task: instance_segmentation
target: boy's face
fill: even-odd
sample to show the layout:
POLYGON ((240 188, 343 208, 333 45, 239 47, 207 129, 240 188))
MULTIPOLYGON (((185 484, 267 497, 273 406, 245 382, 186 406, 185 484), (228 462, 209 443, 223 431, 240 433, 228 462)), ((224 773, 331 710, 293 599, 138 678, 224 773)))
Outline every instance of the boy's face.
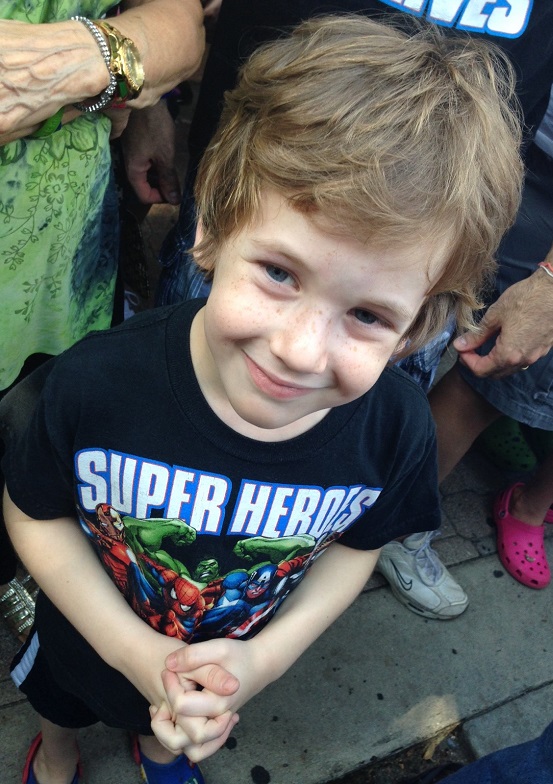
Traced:
POLYGON ((234 430, 261 440, 281 440, 304 432, 321 419, 329 409, 354 400, 371 388, 400 344, 446 260, 447 248, 436 249, 415 236, 411 249, 379 249, 332 231, 332 223, 319 216, 316 221, 294 209, 282 195, 268 190, 263 195, 259 219, 228 240, 221 249, 216 263, 212 290, 206 304, 194 321, 191 337, 193 363, 202 390, 213 410, 234 430))

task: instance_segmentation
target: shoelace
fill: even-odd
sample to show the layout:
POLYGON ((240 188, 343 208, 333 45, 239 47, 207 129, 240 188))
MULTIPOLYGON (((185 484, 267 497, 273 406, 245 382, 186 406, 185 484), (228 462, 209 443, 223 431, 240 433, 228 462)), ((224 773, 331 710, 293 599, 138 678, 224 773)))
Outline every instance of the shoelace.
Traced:
POLYGON ((422 545, 414 552, 415 561, 420 570, 424 573, 431 582, 435 584, 441 577, 443 573, 443 567, 437 555, 431 546, 432 540, 439 534, 436 530, 428 534, 425 538, 422 545))

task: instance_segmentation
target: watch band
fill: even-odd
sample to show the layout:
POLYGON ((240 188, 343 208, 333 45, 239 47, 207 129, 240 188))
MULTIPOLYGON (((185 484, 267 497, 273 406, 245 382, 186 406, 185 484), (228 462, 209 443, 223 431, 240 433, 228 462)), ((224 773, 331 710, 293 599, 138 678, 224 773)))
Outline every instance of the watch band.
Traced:
POLYGON ((116 79, 117 86, 116 90, 118 99, 122 103, 136 98, 140 95, 144 82, 144 72, 138 49, 133 41, 104 20, 98 20, 94 22, 106 37, 110 52, 110 68, 116 79))

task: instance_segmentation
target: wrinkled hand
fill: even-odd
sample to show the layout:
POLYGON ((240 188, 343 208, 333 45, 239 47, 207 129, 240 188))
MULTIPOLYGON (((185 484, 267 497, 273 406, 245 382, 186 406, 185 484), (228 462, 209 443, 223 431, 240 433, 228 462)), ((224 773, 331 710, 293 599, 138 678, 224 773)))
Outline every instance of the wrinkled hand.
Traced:
POLYGON ((29 126, 25 126, 18 128, 6 133, 0 134, 0 147, 18 139, 26 137, 37 130, 40 126, 40 122, 29 126))
POLYGON ((487 311, 475 333, 467 333, 455 340, 454 347, 459 353, 460 361, 479 377, 501 378, 518 371, 532 364, 549 352, 553 344, 553 280, 542 269, 538 269, 528 278, 509 287, 487 311), (481 356, 475 350, 493 335, 497 336, 495 344, 488 354, 481 356))
POLYGON ((162 675, 168 702, 156 712, 152 721, 152 728, 160 742, 167 748, 175 753, 183 750, 192 761, 199 761, 212 754, 223 745, 239 718, 236 711, 265 686, 271 679, 260 664, 254 640, 242 641, 223 638, 199 643, 180 649, 169 656, 166 662, 168 668, 162 675), (206 685, 211 670, 211 684, 199 692, 186 690, 186 685, 191 679, 206 685), (229 672, 229 679, 225 682, 221 672, 229 672), (217 683, 217 689, 213 689, 213 683, 217 683))
POLYGON ((127 127, 121 138, 123 153, 128 179, 140 201, 144 204, 151 204, 167 202, 176 205, 180 204, 181 194, 177 173, 175 167, 175 129, 174 122, 163 100, 151 107, 132 111, 127 127))
POLYGON ((0 137, 1 143, 30 133, 42 122, 56 113, 61 107, 68 106, 84 97, 95 95, 107 85, 109 77, 98 47, 88 32, 77 23, 71 21, 48 24, 32 24, 10 20, 0 20, 0 137))

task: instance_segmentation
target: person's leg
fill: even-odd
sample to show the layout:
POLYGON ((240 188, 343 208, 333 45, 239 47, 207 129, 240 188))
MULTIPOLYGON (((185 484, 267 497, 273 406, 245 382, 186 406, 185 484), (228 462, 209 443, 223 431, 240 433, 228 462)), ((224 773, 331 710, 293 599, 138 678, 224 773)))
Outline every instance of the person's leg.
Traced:
MULTIPOLYGON (((153 735, 150 724, 149 704, 144 697, 121 673, 110 667, 72 626, 43 593, 39 593, 36 608, 35 627, 30 637, 15 657, 10 668, 12 680, 28 699, 37 714, 53 724, 45 749, 54 760, 66 743, 74 742, 74 736, 58 731, 62 727, 80 729, 101 722, 106 726, 127 731, 133 738, 133 760, 141 767, 144 782, 154 784, 204 784, 199 767, 190 763, 184 755, 175 756, 164 749, 153 735)), ((37 765, 42 763, 35 741, 28 755, 28 763, 38 756, 37 765)), ((77 784, 78 776, 73 767, 72 776, 59 784, 77 784)), ((50 779, 37 777, 39 784, 51 784, 50 779)), ((36 784, 31 778, 28 784, 36 784)))
POLYGON ((553 451, 540 465, 531 479, 525 484, 520 484, 513 489, 509 511, 512 516, 523 521, 532 526, 542 526, 546 515, 553 500, 553 451))
POLYGON ((440 483, 444 480, 464 456, 477 438, 489 425, 502 415, 471 387, 461 376, 456 365, 442 377, 442 378, 429 393, 428 397, 436 426, 438 454, 438 479, 440 483))
POLYGON ((534 740, 498 751, 486 756, 444 779, 447 784, 522 784, 526 782, 530 784, 553 784, 553 722, 546 729, 540 737, 534 740))
POLYGON ((140 748, 145 756, 149 759, 159 764, 168 764, 172 762, 176 759, 176 755, 173 754, 164 747, 160 743, 155 736, 143 735, 139 735, 138 737, 140 748))
POLYGON ((75 773, 79 760, 79 753, 77 743, 77 730, 58 726, 41 717, 40 721, 41 733, 41 741, 31 761, 32 772, 27 780, 32 782, 32 777, 41 784, 69 784, 75 780, 75 773))
MULTIPOLYGON (((414 534, 401 542, 387 543, 383 548, 376 568, 388 581, 396 598, 410 610, 424 617, 439 620, 452 619, 463 613, 468 605, 468 598, 465 592, 442 563, 431 545, 433 534, 414 534)), ((500 416, 499 412, 491 406, 463 380, 455 367, 446 373, 429 394, 429 399, 436 426, 438 455, 438 477, 440 482, 449 474, 465 454, 479 434, 492 422, 500 416)))

